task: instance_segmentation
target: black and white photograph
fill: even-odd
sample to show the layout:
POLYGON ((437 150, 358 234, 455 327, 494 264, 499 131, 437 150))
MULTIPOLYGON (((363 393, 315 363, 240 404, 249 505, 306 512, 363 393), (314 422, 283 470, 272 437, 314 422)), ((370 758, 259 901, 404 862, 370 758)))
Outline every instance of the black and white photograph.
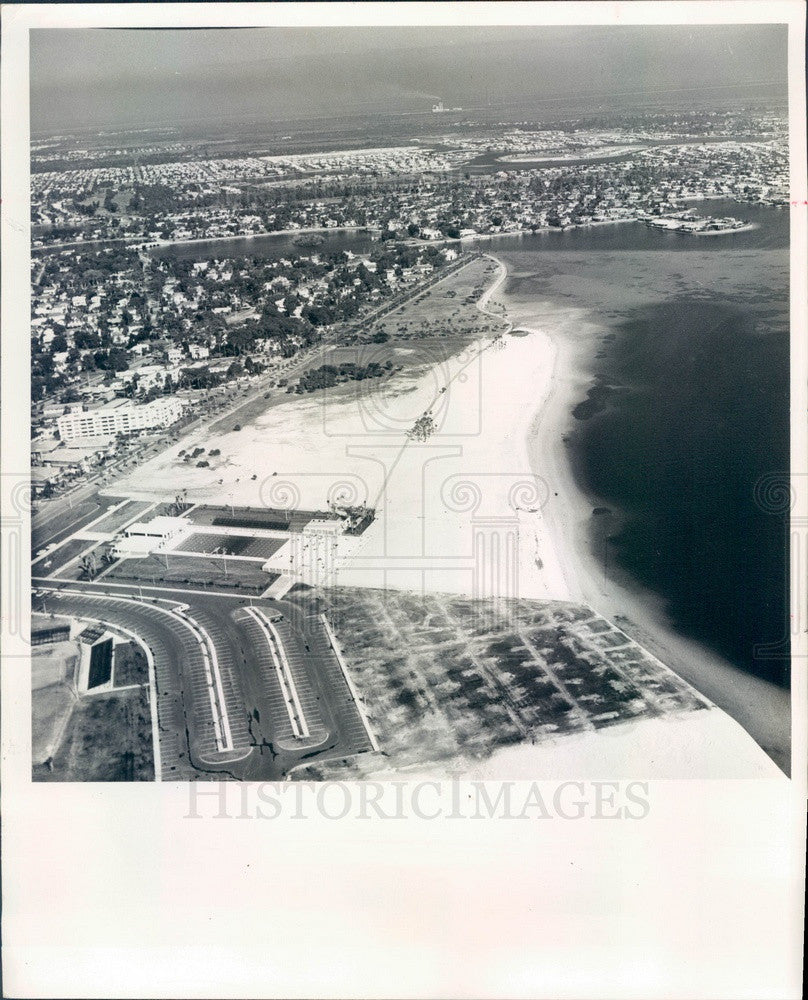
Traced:
POLYGON ((465 770, 497 779, 585 771, 608 755, 617 767, 668 777, 750 777, 790 767, 788 592, 785 537, 789 459, 789 199, 786 26, 401 29, 32 31, 31 42, 32 767, 37 781, 359 778, 465 770), (753 51, 761 79, 748 79, 753 51))
MULTIPOLYGON (((421 786, 409 805, 418 817, 451 781, 456 813, 582 816, 581 788, 598 785, 588 816, 604 817, 604 778, 612 816, 629 823, 652 812, 654 781, 747 782, 787 799, 804 787, 805 517, 808 478, 792 411, 805 422, 804 359, 793 354, 805 317, 804 226, 804 102, 794 105, 801 4, 772 4, 780 14, 720 3, 665 5, 632 24, 632 5, 565 4, 566 19, 535 3, 498 20, 495 4, 233 4, 145 5, 70 5, 53 20, 30 4, 28 29, 22 185, 4 160, 4 271, 15 319, 3 318, 4 394, 20 394, 4 466, 5 631, 20 692, 22 779, 40 804, 71 793, 145 804, 170 784, 192 818, 243 810, 255 788, 315 794, 322 818, 339 819, 339 793, 421 786)), ((695 996, 660 973, 625 981, 477 979, 481 996, 695 996)), ((437 978, 368 987, 372 995, 476 995, 472 985, 437 978)), ((773 957, 769 980, 749 978, 750 997, 787 995, 788 963, 773 957)), ((366 995, 361 986, 286 993, 269 981, 252 995, 366 995)), ((129 987, 100 976, 97 995, 128 996, 129 987)), ((730 995, 719 977, 702 996, 730 995)))

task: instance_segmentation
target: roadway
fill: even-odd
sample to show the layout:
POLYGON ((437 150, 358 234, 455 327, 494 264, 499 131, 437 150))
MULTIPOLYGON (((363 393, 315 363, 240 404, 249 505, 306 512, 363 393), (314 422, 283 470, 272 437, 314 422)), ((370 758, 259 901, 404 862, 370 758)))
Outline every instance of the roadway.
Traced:
POLYGON ((51 543, 55 544, 66 539, 114 504, 112 499, 98 497, 98 484, 90 481, 62 497, 47 502, 46 506, 32 517, 32 555, 51 543))
POLYGON ((158 718, 163 780, 211 779, 220 776, 241 780, 283 780, 296 767, 371 751, 373 745, 319 617, 301 617, 300 609, 287 601, 259 601, 239 596, 132 586, 105 590, 103 585, 38 579, 33 610, 104 620, 137 634, 153 653, 157 683, 158 718), (305 736, 295 735, 290 719, 289 698, 282 688, 276 665, 282 659, 299 714, 305 719, 305 736), (282 614, 282 620, 273 621, 274 647, 246 609, 252 604, 267 620, 282 614), (178 601, 188 609, 175 614, 178 601))
MULTIPOLYGON (((60 581, 40 575, 34 566, 32 609, 103 620, 136 633, 150 649, 154 658, 163 780, 184 780, 224 776, 241 780, 277 780, 286 777, 293 768, 321 760, 350 756, 372 749, 372 743, 320 622, 314 618, 293 629, 291 622, 299 622, 299 610, 294 605, 196 589, 81 581, 60 581), (306 724, 307 735, 301 737, 292 731, 273 656, 280 650, 306 724), (274 646, 238 612, 250 601, 271 617, 282 610, 287 620, 276 624, 277 642, 274 646), (187 616, 166 613, 177 603, 188 604, 187 616)), ((133 454, 127 454, 63 496, 45 502, 32 518, 32 554, 71 538, 115 504, 115 479, 177 441, 162 437, 133 454)), ((206 425, 220 425, 249 410, 279 376, 293 377, 311 364, 322 348, 318 344, 260 380, 248 397, 219 412, 204 412, 181 428, 181 438, 206 425)))
MULTIPOLYGON (((269 393, 272 401, 277 402, 285 398, 285 390, 270 388, 280 378, 292 379, 298 376, 321 357, 323 351, 335 345, 333 336, 285 361, 278 369, 269 371, 260 376, 246 396, 217 412, 212 408, 199 414, 181 427, 177 436, 161 434, 158 439, 147 442, 141 450, 126 454, 100 469, 84 483, 63 496, 42 502, 41 508, 32 516, 32 551, 62 540, 101 512, 107 503, 99 494, 102 489, 105 497, 115 492, 115 478, 131 474, 138 465, 173 447, 184 437, 203 429, 212 433, 228 428, 233 421, 252 419, 255 404, 269 393)), ((389 302, 384 303, 367 313, 360 323, 349 324, 347 330, 358 329, 382 315, 395 311, 412 299, 469 264, 475 257, 463 258, 389 302)), ((166 500, 174 499, 167 490, 166 500)), ((227 392, 226 387, 212 392, 227 392)))

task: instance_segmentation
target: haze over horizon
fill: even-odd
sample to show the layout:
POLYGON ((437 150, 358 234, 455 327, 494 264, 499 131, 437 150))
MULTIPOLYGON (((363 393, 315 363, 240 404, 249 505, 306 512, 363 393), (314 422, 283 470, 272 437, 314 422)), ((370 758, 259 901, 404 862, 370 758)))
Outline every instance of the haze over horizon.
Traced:
POLYGON ((41 29, 30 31, 31 132, 70 131, 82 127, 103 129, 211 123, 256 119, 275 121, 368 113, 428 112, 435 101, 466 108, 575 100, 674 101, 684 107, 713 95, 717 104, 740 94, 784 101, 787 91, 786 27, 778 25, 672 26, 465 27, 185 29, 41 29))

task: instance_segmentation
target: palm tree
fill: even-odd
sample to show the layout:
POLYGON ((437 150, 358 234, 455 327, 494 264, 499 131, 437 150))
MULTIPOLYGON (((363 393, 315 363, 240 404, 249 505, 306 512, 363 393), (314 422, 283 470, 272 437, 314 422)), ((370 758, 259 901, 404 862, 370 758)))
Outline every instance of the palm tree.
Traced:
POLYGON ((89 554, 82 557, 80 563, 82 571, 87 575, 88 579, 93 579, 97 571, 97 565, 94 551, 89 553, 89 554))

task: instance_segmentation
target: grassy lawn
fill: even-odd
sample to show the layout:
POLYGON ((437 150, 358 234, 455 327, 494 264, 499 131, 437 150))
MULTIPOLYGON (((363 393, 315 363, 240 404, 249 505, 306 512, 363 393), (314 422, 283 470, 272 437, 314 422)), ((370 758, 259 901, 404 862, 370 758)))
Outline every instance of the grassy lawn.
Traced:
POLYGON ((482 313, 475 304, 497 276, 496 265, 486 258, 479 258, 409 301, 399 308, 369 325, 366 334, 368 339, 379 333, 387 334, 391 339, 409 339, 442 338, 448 335, 464 337, 468 339, 491 336, 505 329, 506 324, 482 313))
MULTIPOLYGON (((84 540, 82 544, 84 549, 80 550, 86 552, 88 557, 95 557, 95 576, 99 575, 108 565, 104 560, 104 556, 110 548, 110 543, 97 543, 94 547, 91 541, 84 540)), ((89 580, 90 578, 82 565, 82 560, 80 559, 59 572, 59 578, 68 580, 89 580)))
POLYGON ((90 549, 93 545, 92 541, 85 539, 74 539, 53 551, 44 558, 34 564, 32 572, 36 575, 48 575, 55 572, 86 550, 90 549))
POLYGON ((121 687, 133 684, 143 684, 148 683, 148 664, 143 649, 136 643, 130 642, 116 644, 114 652, 114 668, 113 679, 115 687, 121 687))
POLYGON ((259 563, 250 563, 219 557, 193 557, 169 553, 142 558, 122 560, 113 567, 104 579, 155 585, 170 584, 234 588, 250 593, 260 593, 273 581, 274 577, 262 571, 259 563))
POLYGON ((113 533, 129 521, 137 518, 139 514, 148 509, 152 505, 148 502, 142 501, 129 501, 123 507, 109 515, 92 527, 91 531, 106 532, 113 533))

